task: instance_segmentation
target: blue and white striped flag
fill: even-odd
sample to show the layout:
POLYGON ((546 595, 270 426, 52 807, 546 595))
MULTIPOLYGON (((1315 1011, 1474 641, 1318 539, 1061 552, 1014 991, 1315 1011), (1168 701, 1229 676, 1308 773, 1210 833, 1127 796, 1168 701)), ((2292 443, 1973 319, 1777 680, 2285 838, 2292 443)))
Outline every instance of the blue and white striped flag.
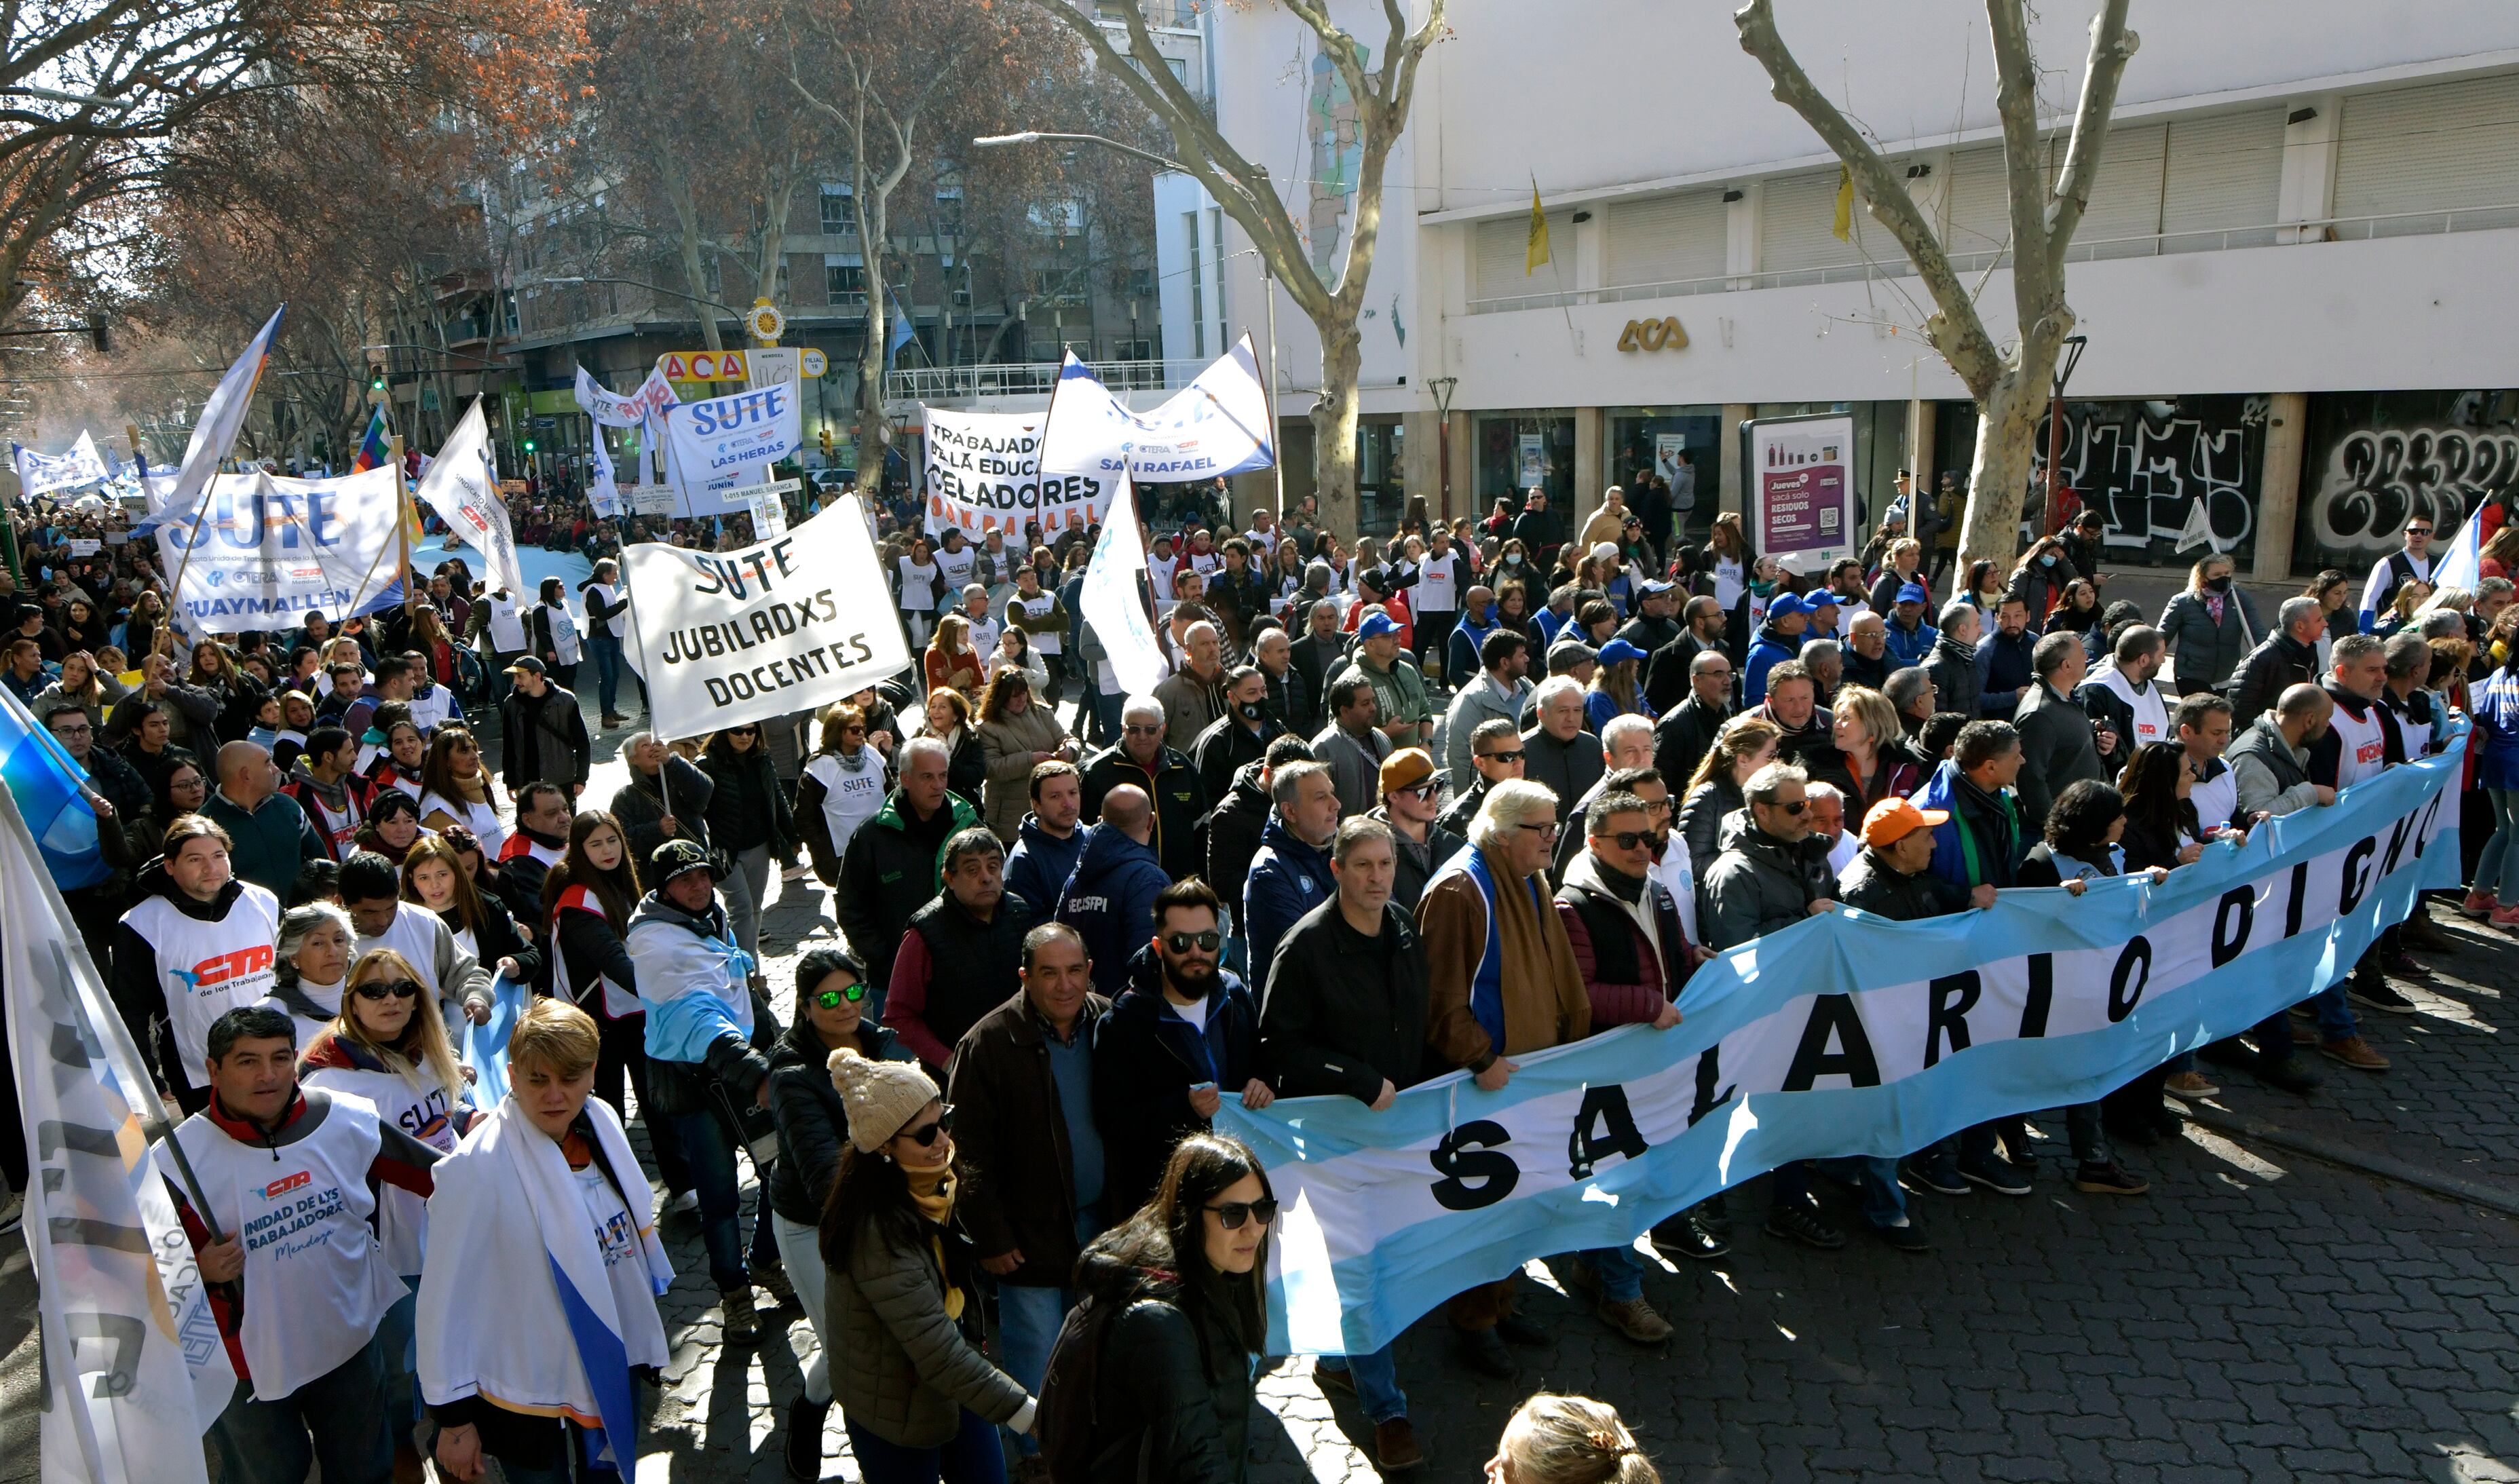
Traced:
POLYGON ((66 891, 96 884, 111 874, 99 846, 97 817, 83 788, 87 773, 13 693, 0 686, 0 772, 58 889, 66 891))
POLYGON ((2435 591, 2453 587, 2462 588, 2472 591, 2480 581, 2481 540, 2480 517, 2484 507, 2480 504, 2466 518, 2447 549, 2439 558, 2432 576, 2435 591))

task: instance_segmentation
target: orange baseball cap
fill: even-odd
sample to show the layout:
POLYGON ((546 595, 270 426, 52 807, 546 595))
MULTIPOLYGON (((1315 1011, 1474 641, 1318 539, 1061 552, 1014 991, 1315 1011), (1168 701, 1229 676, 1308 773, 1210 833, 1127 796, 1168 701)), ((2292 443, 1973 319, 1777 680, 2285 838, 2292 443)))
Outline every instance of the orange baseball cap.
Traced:
POLYGON ((1933 828, 1950 819, 1948 811, 1921 809, 1910 799, 1892 798, 1876 803, 1867 812, 1862 822, 1861 837, 1867 846, 1885 848, 1919 828, 1933 828))

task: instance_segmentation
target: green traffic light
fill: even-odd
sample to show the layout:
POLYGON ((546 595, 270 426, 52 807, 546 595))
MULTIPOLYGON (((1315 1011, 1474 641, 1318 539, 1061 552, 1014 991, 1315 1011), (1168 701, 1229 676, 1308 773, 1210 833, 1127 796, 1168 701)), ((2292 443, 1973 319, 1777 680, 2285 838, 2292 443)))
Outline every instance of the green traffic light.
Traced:
POLYGON ((523 451, 528 454, 535 452, 536 446, 534 439, 529 438, 523 441, 523 451))

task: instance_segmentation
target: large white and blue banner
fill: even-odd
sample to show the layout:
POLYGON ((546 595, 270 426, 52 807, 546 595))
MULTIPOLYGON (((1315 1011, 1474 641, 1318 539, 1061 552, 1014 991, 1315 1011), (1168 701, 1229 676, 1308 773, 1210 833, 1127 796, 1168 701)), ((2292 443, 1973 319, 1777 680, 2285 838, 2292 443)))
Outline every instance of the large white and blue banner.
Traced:
POLYGON ((29 500, 58 491, 104 483, 113 476, 90 432, 83 431, 69 450, 62 455, 46 455, 20 445, 12 444, 12 459, 21 483, 20 498, 29 500))
POLYGON ((306 612, 320 612, 335 622, 399 601, 400 469, 389 462, 357 474, 326 479, 290 479, 260 472, 219 475, 204 489, 196 516, 169 520, 155 529, 162 566, 176 575, 173 618, 193 635, 282 628, 298 624, 306 612))
POLYGON ((1039 414, 964 413, 931 407, 923 409, 926 453, 923 470, 926 508, 925 528, 932 536, 957 526, 975 543, 994 530, 1019 536, 1027 523, 1038 522, 1044 540, 1102 521, 1119 482, 1116 474, 1099 471, 1042 475, 1041 460, 1045 415, 1039 414))
POLYGON ((2060 891, 2006 893, 1994 908, 1913 924, 1841 909, 1733 949, 1700 967, 1681 997, 1682 1023, 1666 1030, 1628 1026, 1567 1047, 1517 1057, 1521 1069, 1495 1093, 1455 1072, 1405 1091, 1380 1114, 1351 1098, 1284 1099, 1256 1113, 1228 1100, 1215 1124, 1255 1147, 1285 1208, 1272 1257, 1269 1353, 1367 1353, 1452 1294, 1510 1274, 1531 1256, 1628 1244, 1657 1220, 1788 1160, 1849 1155, 1900 1157, 1994 1116, 2090 1101, 2176 1055, 2236 1032, 2344 978, 2382 929, 2406 916, 2417 891, 2457 885, 2459 743, 2450 752, 2354 786, 2335 804, 2267 821, 2242 848, 2221 843, 2157 886, 2147 876, 2098 883, 2077 899, 2060 891))
POLYGON ((1147 414, 1134 414, 1070 351, 1053 391, 1037 466, 1042 477, 1083 475, 1106 479, 1123 472, 1137 482, 1183 482, 1267 469, 1275 464, 1268 402, 1248 334, 1180 391, 1147 414))
POLYGON ((803 443, 800 398, 795 384, 779 384, 684 404, 663 411, 673 476, 683 498, 677 515, 703 516, 743 512, 749 508, 744 500, 727 500, 726 493, 772 481, 774 462, 797 456, 803 443))

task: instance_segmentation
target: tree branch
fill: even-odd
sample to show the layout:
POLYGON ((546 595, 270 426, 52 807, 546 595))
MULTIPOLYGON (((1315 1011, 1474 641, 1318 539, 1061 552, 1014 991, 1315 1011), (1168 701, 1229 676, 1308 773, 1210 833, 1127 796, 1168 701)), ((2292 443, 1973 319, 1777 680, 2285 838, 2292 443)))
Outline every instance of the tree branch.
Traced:
POLYGON ((2127 63, 2139 48, 2140 38, 2125 26, 2130 0, 2104 0, 2092 25, 2092 41, 2066 159, 2048 213, 2047 249, 2052 272, 2060 279, 2064 257, 2084 214, 2099 164, 2118 88, 2127 63))

